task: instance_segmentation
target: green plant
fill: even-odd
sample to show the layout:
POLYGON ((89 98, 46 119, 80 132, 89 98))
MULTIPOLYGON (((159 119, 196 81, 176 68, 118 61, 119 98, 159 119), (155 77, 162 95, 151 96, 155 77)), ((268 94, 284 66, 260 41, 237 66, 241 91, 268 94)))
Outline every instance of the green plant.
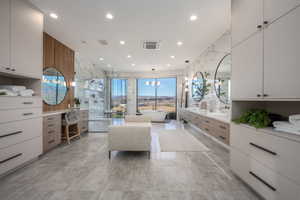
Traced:
POLYGON ((237 119, 235 119, 232 121, 239 124, 242 123, 247 124, 256 128, 263 128, 269 126, 271 122, 271 120, 267 111, 263 109, 252 109, 247 111, 243 114, 237 119))
POLYGON ((78 98, 74 98, 74 102, 76 105, 80 105, 80 99, 78 98))
POLYGON ((0 92, 0 96, 3 96, 8 94, 5 92, 0 92))

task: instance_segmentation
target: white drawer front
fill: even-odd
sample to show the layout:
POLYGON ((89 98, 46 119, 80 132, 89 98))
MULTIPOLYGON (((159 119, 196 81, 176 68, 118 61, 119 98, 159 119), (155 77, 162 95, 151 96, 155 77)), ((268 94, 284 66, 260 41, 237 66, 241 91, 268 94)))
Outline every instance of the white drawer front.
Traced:
POLYGON ((42 99, 38 97, 1 97, 0 100, 0 110, 15 109, 29 108, 38 107, 42 107, 42 99))
POLYGON ((31 139, 37 137, 41 137, 42 135, 42 118, 33 118, 35 119, 31 119, 13 122, 6 123, 1 125, 0 128, 0 149, 22 142, 26 140, 31 139))
POLYGON ((231 145, 236 148, 251 156, 251 157, 284 176, 285 176, 293 180, 300 185, 300 157, 298 154, 300 151, 300 143, 292 141, 256 130, 254 129, 232 124, 231 129, 231 145))
POLYGON ((29 119, 39 117, 41 117, 42 113, 42 108, 29 108, 27 109, 7 110, 0 110, 0 123, 4 123, 13 121, 29 119))
POLYGON ((288 179, 282 176, 275 172, 271 169, 267 167, 245 154, 241 153, 239 149, 232 148, 231 153, 231 167, 234 172, 248 184, 256 191, 266 199, 269 200, 281 200, 285 199, 294 200, 298 200, 300 193, 300 186, 294 183, 288 179))
POLYGON ((40 137, 15 145, 11 146, 7 148, 1 149, 0 154, 0 174, 2 174, 19 166, 20 165, 37 157, 42 154, 42 137, 40 137))

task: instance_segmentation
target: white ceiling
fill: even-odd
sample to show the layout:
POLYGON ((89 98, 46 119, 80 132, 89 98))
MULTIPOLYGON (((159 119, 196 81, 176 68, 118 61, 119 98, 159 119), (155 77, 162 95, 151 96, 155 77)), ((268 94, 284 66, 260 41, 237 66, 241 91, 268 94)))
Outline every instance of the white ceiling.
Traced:
POLYGON ((194 60, 204 50, 224 33, 230 26, 230 0, 30 0, 45 13, 45 31, 75 50, 81 57, 96 65, 105 69, 112 69, 123 71, 149 71, 154 65, 159 70, 170 70, 184 67, 184 60, 194 60), (160 51, 142 50, 142 40, 162 40, 160 51), (114 20, 109 20, 105 18, 106 12, 111 12, 114 16, 114 20), (48 16, 52 12, 57 13, 59 17, 56 21, 48 16), (188 17, 193 14, 198 15, 198 20, 191 22, 188 17), (105 47, 98 42, 100 40, 107 40, 109 44, 105 47), (177 41, 182 41, 183 45, 180 47, 176 46, 177 41), (122 46, 119 40, 123 40, 127 43, 122 46), (175 60, 170 58, 171 54, 175 56, 175 60), (133 55, 129 60, 127 54, 133 55), (100 57, 104 58, 104 61, 99 61, 100 57), (86 45, 81 42, 86 40, 86 45), (112 67, 106 67, 109 63, 112 67), (170 68, 166 64, 171 64, 170 68), (130 64, 135 63, 134 67, 130 64))

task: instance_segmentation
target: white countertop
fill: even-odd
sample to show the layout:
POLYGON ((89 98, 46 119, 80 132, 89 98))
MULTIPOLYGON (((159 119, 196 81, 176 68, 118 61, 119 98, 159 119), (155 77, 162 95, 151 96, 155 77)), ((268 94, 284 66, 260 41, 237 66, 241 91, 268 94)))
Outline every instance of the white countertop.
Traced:
POLYGON ((231 119, 230 112, 225 113, 217 112, 210 112, 206 110, 200 110, 199 108, 191 107, 190 108, 182 109, 184 110, 207 117, 221 121, 225 123, 230 123, 231 121, 231 119))
MULTIPOLYGON (((65 110, 51 111, 47 112, 43 112, 42 116, 44 117, 54 115, 63 114, 68 112, 72 109, 63 109, 65 110)), ((89 110, 86 108, 80 108, 80 110, 89 110)))

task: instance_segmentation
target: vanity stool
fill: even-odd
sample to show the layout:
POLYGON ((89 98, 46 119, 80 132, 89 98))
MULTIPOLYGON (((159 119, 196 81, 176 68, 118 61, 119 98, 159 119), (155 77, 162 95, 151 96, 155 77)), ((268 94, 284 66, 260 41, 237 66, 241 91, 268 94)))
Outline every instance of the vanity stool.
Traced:
POLYGON ((64 117, 63 124, 63 129, 62 140, 66 140, 68 144, 70 144, 70 140, 76 137, 81 137, 80 127, 79 125, 80 119, 80 115, 78 110, 74 109, 69 112, 66 113, 64 117))

